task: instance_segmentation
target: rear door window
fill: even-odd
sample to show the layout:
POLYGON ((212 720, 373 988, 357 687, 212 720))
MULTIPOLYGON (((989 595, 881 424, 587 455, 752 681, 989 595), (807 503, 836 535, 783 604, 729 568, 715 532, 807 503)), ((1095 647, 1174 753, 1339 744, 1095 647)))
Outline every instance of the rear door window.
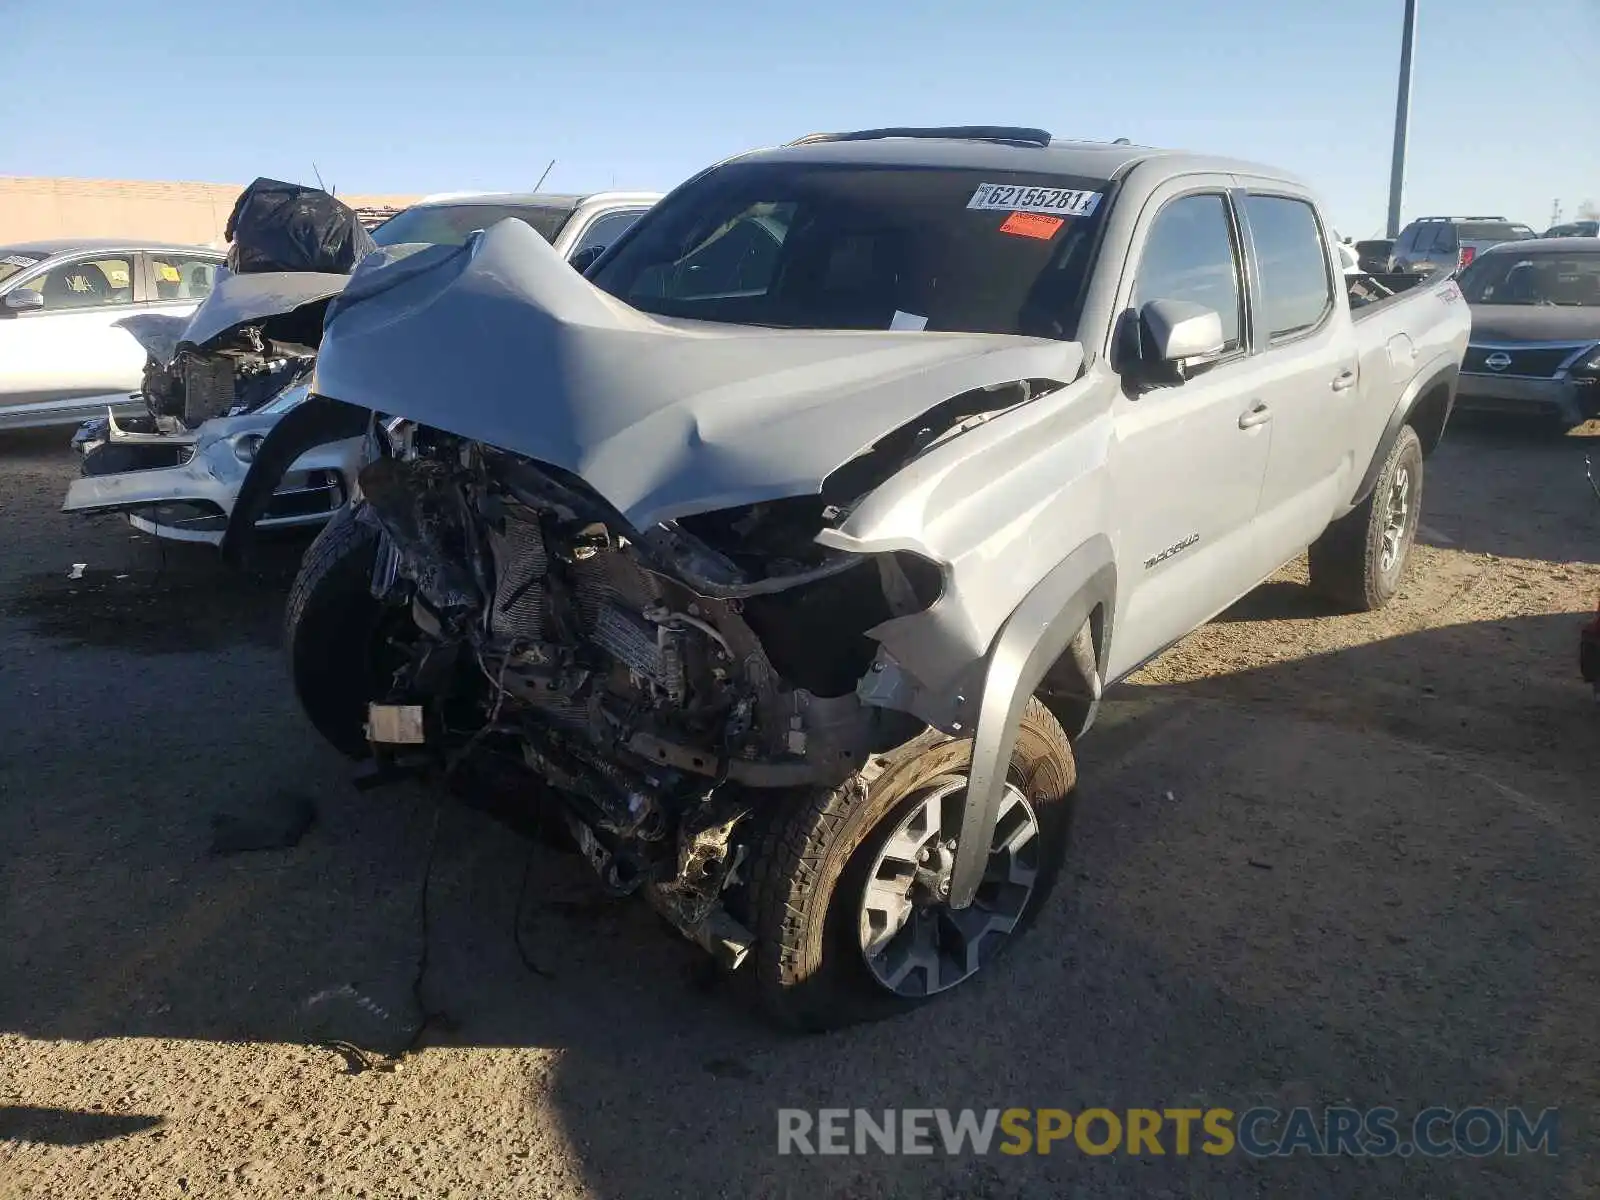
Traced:
POLYGON ((1313 330, 1333 308, 1334 300, 1324 237, 1313 206, 1299 199, 1252 194, 1246 198, 1245 207, 1261 275, 1261 293, 1256 305, 1262 326, 1274 340, 1313 330))
POLYGON ((1194 303, 1216 311, 1221 319, 1225 353, 1242 347, 1242 301, 1239 254, 1235 242, 1228 202, 1223 195, 1207 193, 1181 197, 1168 203, 1156 216, 1145 242, 1134 286, 1133 306, 1136 311, 1152 300, 1165 299, 1194 303))
POLYGON ((154 293, 150 298, 156 301, 198 301, 209 295, 215 283, 217 261, 210 258, 201 258, 180 254, 151 252, 149 256, 154 293))

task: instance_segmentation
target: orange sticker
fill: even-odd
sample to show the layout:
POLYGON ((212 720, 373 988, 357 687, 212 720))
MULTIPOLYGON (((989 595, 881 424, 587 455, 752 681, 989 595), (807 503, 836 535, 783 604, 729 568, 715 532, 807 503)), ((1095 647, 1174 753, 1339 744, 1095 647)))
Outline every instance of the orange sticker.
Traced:
POLYGON ((1064 223, 1063 218, 1046 215, 1017 211, 1011 213, 1000 227, 1000 232, 1042 240, 1050 240, 1064 223))

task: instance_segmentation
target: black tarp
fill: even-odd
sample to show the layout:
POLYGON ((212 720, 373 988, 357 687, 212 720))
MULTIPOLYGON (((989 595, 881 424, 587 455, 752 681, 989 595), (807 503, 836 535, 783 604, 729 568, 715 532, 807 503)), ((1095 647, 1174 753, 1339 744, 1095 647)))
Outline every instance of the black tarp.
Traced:
POLYGON ((257 179, 239 195, 226 226, 225 236, 232 244, 228 253, 228 269, 237 274, 283 271, 300 271, 346 274, 367 254, 377 248, 353 209, 325 191, 262 177, 257 179))

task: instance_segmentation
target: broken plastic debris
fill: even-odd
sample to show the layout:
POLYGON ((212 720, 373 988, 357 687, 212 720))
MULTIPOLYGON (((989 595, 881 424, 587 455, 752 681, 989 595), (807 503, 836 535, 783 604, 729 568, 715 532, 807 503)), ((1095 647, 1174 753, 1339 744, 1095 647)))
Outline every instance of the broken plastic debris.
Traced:
POLYGON ((82 578, 87 565, 86 563, 74 563, 68 575, 69 580, 77 580, 82 578))

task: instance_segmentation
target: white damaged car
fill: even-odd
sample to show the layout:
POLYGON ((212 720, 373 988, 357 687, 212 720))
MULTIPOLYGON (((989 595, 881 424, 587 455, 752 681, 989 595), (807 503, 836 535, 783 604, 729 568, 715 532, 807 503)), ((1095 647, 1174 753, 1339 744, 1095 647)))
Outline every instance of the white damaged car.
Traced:
MULTIPOLYGON (((237 275, 219 267, 214 290, 192 315, 139 314, 115 323, 142 344, 148 356, 141 393, 147 412, 121 419, 113 412, 82 424, 72 442, 83 455, 83 476, 71 485, 63 507, 66 512, 123 512, 134 527, 163 539, 223 545, 238 492, 266 435, 305 399, 327 305, 346 285, 349 275, 309 271, 272 271, 237 275)), ((460 245, 471 232, 514 216, 536 231, 566 260, 580 270, 654 204, 657 193, 606 192, 586 195, 480 193, 425 200, 390 219, 371 234, 378 246, 406 243, 460 245)), ((314 447, 299 457, 282 479, 255 524, 259 530, 322 525, 349 497, 359 462, 360 439, 348 438, 314 447)))

